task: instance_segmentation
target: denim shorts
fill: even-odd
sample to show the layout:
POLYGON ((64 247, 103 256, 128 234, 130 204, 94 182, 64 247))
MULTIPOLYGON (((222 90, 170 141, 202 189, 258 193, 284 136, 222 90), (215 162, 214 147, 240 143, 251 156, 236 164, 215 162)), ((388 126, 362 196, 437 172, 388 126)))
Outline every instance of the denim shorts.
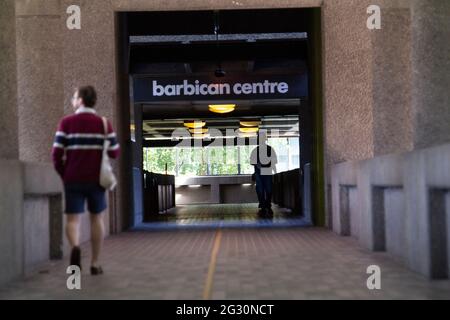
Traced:
POLYGON ((87 207, 89 212, 93 214, 98 214, 105 210, 107 206, 106 203, 105 189, 97 183, 69 183, 64 185, 65 193, 65 210, 66 214, 79 214, 84 213, 86 200, 87 200, 87 207))

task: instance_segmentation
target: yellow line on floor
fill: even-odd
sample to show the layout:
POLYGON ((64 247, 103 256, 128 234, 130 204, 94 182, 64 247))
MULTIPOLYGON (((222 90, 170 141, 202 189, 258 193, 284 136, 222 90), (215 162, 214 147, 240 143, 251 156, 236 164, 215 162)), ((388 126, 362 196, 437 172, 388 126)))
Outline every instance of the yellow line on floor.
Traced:
POLYGON ((211 293, 213 284, 213 280, 216 266, 217 258, 221 242, 222 232, 219 228, 216 233, 213 247, 210 261, 205 285, 203 295, 203 299, 208 301, 211 297, 211 293))

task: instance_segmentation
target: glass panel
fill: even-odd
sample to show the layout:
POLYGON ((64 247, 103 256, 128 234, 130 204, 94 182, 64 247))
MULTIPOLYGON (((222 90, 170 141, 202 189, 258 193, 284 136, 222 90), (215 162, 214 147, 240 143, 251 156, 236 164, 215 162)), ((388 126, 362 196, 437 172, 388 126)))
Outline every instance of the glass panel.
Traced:
MULTIPOLYGON (((226 146, 218 147, 215 146, 211 147, 193 147, 144 148, 144 169, 152 172, 165 174, 167 165, 167 174, 182 176, 226 175, 238 175, 238 151, 240 154, 241 174, 251 174, 255 171, 250 163, 250 155, 255 146, 226 146)), ((278 160, 277 167, 277 172, 282 172, 298 168, 300 158, 298 137, 290 138, 268 138, 268 144, 273 147, 277 155, 278 160)))

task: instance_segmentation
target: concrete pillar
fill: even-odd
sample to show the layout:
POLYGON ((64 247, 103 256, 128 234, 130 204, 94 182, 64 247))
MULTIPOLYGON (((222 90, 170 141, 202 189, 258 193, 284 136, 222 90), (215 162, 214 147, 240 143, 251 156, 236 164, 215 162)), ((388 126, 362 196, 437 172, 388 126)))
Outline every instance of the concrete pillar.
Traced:
POLYGON ((18 92, 18 110, 19 154, 20 160, 36 162, 51 162, 51 150, 54 134, 59 120, 63 114, 62 81, 61 30, 61 19, 59 9, 59 0, 40 0, 34 1, 16 0, 17 66, 18 92))
POLYGON ((115 53, 114 13, 110 6, 110 2, 102 0, 98 1, 83 1, 61 0, 60 14, 63 27, 61 30, 62 36, 61 40, 63 45, 62 52, 64 64, 64 77, 63 81, 64 101, 64 112, 69 115, 72 111, 69 102, 75 88, 84 85, 91 85, 96 88, 98 97, 97 102, 96 109, 99 114, 109 118, 113 124, 114 128, 117 128, 117 120, 114 108, 116 91, 115 72, 116 64, 115 53), (70 30, 66 27, 66 20, 68 16, 66 13, 67 8, 74 4, 80 5, 81 14, 81 30, 70 30))
POLYGON ((412 103, 414 122, 414 148, 420 148, 442 144, 450 141, 450 71, 450 1, 434 0, 413 0, 412 6, 412 103))
POLYGON ((411 95, 411 22, 409 5, 399 3, 395 4, 391 2, 380 1, 382 25, 380 30, 372 30, 373 64, 373 124, 374 156, 409 151, 413 149, 412 128, 411 95))
POLYGON ((22 176, 22 165, 17 161, 0 159, 0 186, 2 186, 2 192, 0 192, 0 265, 1 270, 0 275, 0 286, 6 283, 12 279, 18 278, 23 272, 23 264, 24 260, 23 253, 24 231, 24 224, 22 211, 23 207, 23 198, 24 188, 22 176))
POLYGON ((16 40, 15 17, 15 7, 14 0, 6 0, 2 2, 0 13, 0 28, 1 32, 0 41, 0 126, 0 141, 2 141, 0 148, 0 158, 7 159, 18 159, 19 154, 18 139, 17 99, 17 85, 16 62, 16 40))
POLYGON ((323 5, 324 41, 324 82, 327 165, 343 161, 367 159, 379 155, 413 150, 411 98, 411 19, 410 1, 402 0, 378 0, 362 1, 345 0, 341 1, 325 1, 323 5), (378 5, 381 9, 381 30, 369 30, 366 25, 369 15, 366 10, 371 5, 378 5))
POLYGON ((372 68, 372 48, 371 33, 366 26, 367 15, 366 11, 371 1, 363 0, 344 0, 342 1, 325 1, 322 6, 323 32, 324 107, 325 145, 326 159, 328 166, 338 162, 371 158, 374 154, 372 92, 373 75, 372 68))

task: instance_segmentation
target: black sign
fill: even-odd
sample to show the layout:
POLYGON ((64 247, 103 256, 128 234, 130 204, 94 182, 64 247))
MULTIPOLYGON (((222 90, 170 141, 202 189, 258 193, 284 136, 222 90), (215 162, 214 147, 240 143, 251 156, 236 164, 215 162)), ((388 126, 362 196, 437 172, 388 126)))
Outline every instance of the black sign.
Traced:
POLYGON ((139 103, 157 101, 214 100, 260 99, 274 99, 303 98, 308 96, 308 81, 306 73, 299 75, 256 75, 228 76, 220 78, 212 77, 159 77, 136 77, 133 79, 134 97, 134 102, 139 103))

